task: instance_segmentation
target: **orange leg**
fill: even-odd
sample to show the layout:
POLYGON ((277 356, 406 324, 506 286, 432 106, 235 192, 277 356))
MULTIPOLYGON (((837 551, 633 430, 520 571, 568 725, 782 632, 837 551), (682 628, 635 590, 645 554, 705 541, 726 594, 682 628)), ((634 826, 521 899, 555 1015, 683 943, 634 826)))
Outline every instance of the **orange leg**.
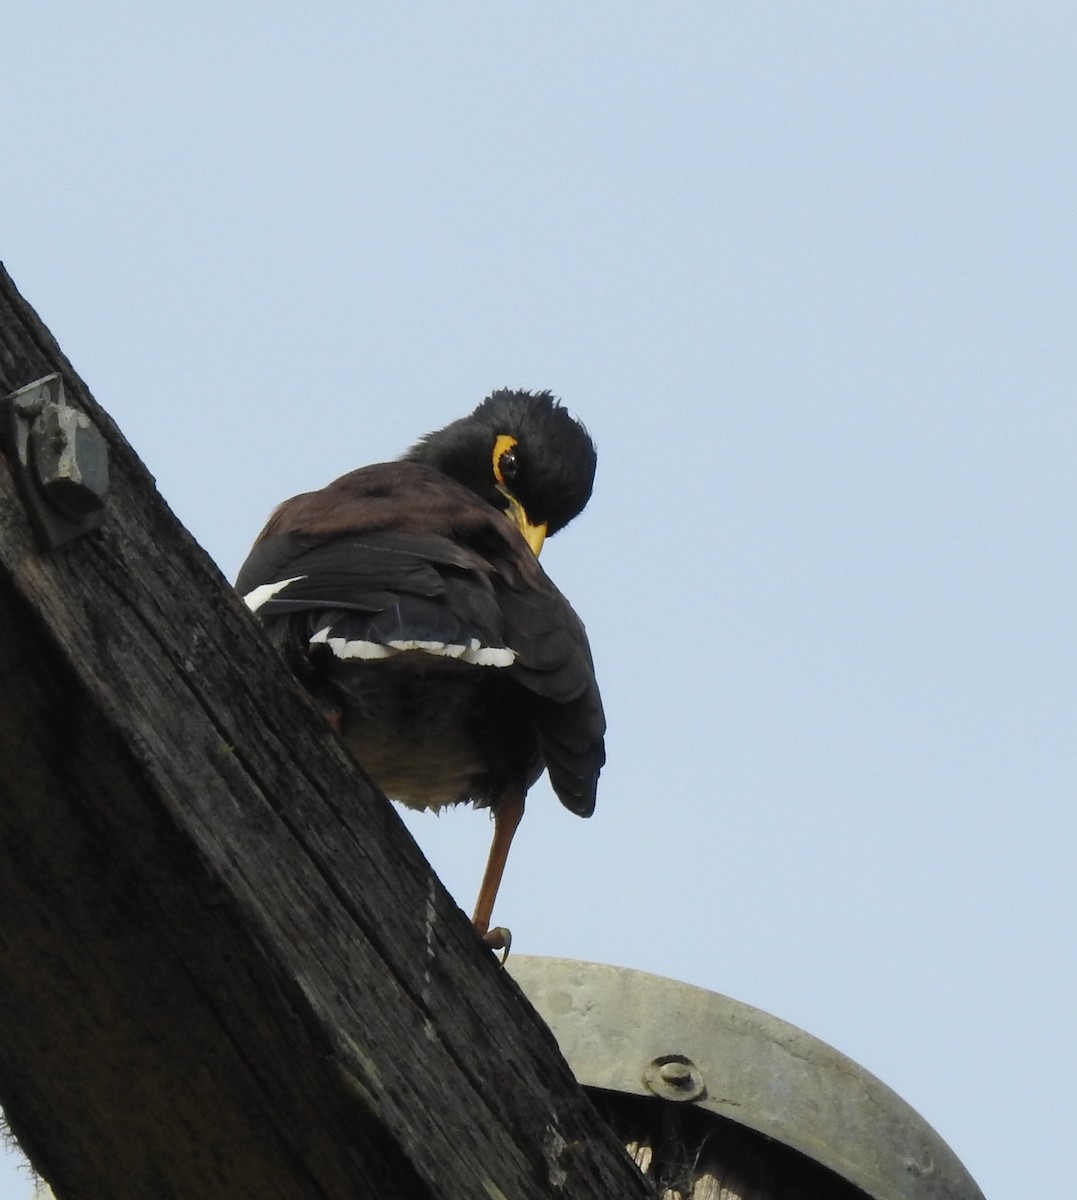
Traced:
POLYGON ((487 945, 494 949, 504 949, 507 953, 510 936, 507 930, 500 928, 490 929, 493 908, 504 871, 511 843, 524 813, 524 792, 507 795, 493 809, 494 833, 485 871, 472 919, 474 927, 487 945))

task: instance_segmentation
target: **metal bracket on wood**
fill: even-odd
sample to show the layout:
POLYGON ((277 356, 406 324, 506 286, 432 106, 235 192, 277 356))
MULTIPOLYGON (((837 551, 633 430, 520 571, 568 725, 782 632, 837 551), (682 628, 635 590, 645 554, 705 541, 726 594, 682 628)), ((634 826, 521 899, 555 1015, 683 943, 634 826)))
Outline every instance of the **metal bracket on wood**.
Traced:
POLYGON ((61 376, 53 373, 28 385, 0 400, 0 426, 5 448, 12 461, 24 501, 39 536, 49 548, 54 548, 101 526, 104 518, 104 505, 109 486, 108 451, 105 439, 86 414, 66 400, 61 376))

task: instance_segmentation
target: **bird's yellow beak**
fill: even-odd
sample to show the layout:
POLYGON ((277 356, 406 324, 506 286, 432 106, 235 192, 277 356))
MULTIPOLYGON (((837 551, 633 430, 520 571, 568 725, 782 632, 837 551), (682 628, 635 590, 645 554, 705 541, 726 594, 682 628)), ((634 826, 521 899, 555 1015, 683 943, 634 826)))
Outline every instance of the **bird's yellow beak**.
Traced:
POLYGON ((507 514, 519 530, 535 556, 539 556, 547 534, 548 523, 532 524, 519 501, 503 487, 498 489, 505 495, 508 502, 508 509, 507 514))
POLYGON ((520 530, 536 558, 539 556, 547 534, 547 524, 532 525, 524 516, 518 523, 520 530))

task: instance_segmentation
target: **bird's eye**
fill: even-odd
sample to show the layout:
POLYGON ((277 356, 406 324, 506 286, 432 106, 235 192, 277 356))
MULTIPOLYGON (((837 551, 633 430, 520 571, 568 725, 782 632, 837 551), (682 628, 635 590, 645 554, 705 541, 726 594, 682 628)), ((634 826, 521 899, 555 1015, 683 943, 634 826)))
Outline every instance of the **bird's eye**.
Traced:
POLYGON ((504 452, 500 457, 497 464, 501 482, 507 485, 512 482, 516 474, 518 465, 516 452, 510 449, 504 452))
POLYGON ((496 439, 493 446, 491 460, 494 477, 497 485, 502 488, 509 486, 516 475, 518 470, 517 449, 517 439, 509 434, 499 434, 496 439))

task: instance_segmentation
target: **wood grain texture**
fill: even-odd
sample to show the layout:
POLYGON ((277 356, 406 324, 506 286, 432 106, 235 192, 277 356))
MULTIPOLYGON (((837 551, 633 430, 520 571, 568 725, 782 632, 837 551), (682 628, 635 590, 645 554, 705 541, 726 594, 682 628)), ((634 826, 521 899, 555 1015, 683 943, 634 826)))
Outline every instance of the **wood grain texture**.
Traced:
POLYGON ((453 1198, 643 1197, 651 1193, 571 1077, 551 1036, 438 882, 389 804, 364 781, 216 568, 167 509, 146 470, 0 268, 0 396, 58 369, 71 399, 93 418, 109 443, 112 485, 104 528, 53 552, 34 544, 6 457, 0 460, 0 1101, 25 1150, 62 1200, 348 1197, 453 1198))

